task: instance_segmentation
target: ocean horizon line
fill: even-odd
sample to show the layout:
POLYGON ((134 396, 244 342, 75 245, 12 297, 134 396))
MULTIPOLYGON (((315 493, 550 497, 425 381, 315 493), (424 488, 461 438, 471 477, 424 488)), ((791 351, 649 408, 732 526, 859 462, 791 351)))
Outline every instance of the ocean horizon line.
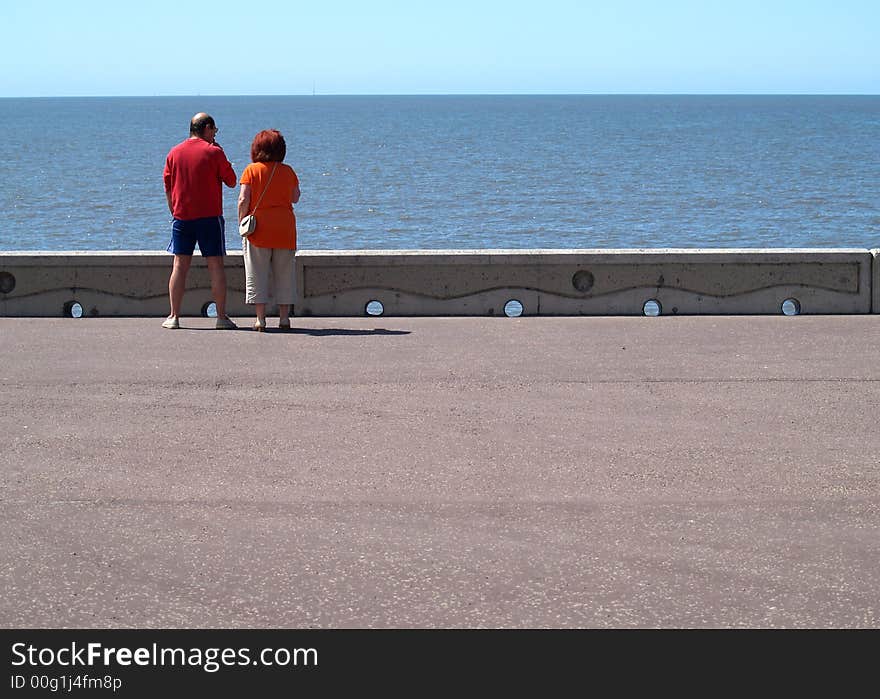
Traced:
POLYGON ((44 95, 0 95, 0 100, 80 99, 136 99, 225 98, 324 97, 519 97, 721 97, 879 97, 880 93, 858 92, 454 92, 374 93, 370 92, 358 93, 303 93, 202 93, 190 94, 179 93, 167 94, 94 94, 44 95))

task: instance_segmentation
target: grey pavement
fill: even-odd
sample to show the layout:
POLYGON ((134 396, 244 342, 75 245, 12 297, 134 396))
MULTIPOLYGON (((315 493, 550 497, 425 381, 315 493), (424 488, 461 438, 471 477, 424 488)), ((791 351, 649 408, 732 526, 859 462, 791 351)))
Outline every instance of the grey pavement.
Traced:
POLYGON ((210 319, 184 319, 179 331, 162 330, 159 319, 0 319, 0 626, 5 628, 718 627, 880 627, 880 316, 773 317, 295 319, 293 332, 214 331, 210 319))

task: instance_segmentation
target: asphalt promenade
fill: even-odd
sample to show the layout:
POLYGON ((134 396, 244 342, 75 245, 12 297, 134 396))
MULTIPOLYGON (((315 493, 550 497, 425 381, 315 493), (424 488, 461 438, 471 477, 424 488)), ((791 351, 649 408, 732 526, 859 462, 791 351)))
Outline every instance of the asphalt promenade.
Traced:
POLYGON ((0 319, 0 626, 7 628, 717 627, 880 627, 880 315, 872 316, 448 319, 427 318, 295 319, 293 332, 213 331, 210 319, 185 319, 180 331, 163 330, 158 319, 0 319))

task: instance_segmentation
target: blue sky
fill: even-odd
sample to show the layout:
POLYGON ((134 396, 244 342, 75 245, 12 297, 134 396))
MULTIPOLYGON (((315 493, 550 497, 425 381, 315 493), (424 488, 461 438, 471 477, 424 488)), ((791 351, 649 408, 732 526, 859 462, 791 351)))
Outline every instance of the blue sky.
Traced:
POLYGON ((0 96, 310 94, 581 93, 880 93, 880 0, 741 0, 733 2, 678 0, 620 0, 600 2, 569 0, 412 1, 234 2, 219 0, 201 4, 155 0, 132 4, 99 0, 21 1, 3 3, 4 38, 0 46, 0 96))

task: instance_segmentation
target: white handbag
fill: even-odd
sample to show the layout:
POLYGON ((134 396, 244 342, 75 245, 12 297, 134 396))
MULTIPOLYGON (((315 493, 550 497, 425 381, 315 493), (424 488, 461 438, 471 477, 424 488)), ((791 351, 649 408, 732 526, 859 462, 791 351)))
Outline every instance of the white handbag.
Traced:
POLYGON ((239 223, 239 232, 241 237, 245 238, 247 237, 256 230, 256 219, 255 215, 246 215, 239 223))

